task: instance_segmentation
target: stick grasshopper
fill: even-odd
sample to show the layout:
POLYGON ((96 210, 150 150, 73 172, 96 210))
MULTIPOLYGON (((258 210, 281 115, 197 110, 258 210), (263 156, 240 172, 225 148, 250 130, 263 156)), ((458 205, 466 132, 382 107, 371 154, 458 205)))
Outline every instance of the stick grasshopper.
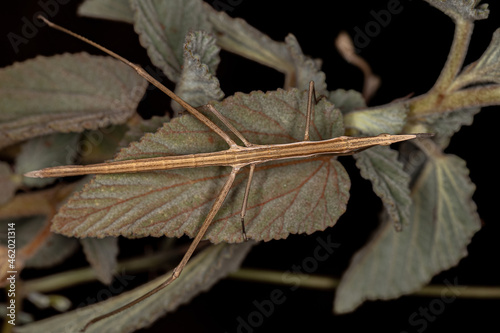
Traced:
POLYGON ((261 145, 251 143, 221 114, 212 105, 207 105, 211 112, 235 135, 240 139, 244 146, 238 145, 218 126, 147 73, 144 69, 102 46, 51 22, 42 16, 38 17, 52 27, 90 44, 131 67, 140 75, 175 101, 222 138, 230 147, 226 150, 216 152, 121 161, 112 162, 89 165, 74 165, 53 167, 26 173, 26 177, 60 177, 91 174, 129 173, 134 172, 215 166, 228 166, 232 168, 231 172, 193 241, 180 262, 174 269, 170 277, 156 287, 137 299, 110 312, 94 318, 85 325, 81 331, 85 331, 90 325, 121 312, 149 297, 169 285, 178 278, 211 224, 223 203, 239 171, 248 165, 250 169, 241 210, 241 222, 244 239, 246 239, 245 226, 245 217, 247 202, 256 165, 267 162, 282 159, 304 158, 322 154, 337 155, 349 155, 377 145, 389 145, 393 143, 428 136, 430 134, 408 134, 398 135, 382 134, 371 137, 354 137, 344 136, 318 141, 310 141, 309 136, 310 123, 313 116, 315 97, 314 82, 310 82, 308 97, 306 123, 306 127, 303 141, 285 144, 261 145))

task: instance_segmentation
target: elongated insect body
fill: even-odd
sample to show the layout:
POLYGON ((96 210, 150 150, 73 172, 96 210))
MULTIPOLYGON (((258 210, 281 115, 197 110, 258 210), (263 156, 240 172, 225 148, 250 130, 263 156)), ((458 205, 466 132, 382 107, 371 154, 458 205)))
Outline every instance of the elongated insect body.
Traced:
POLYGON ((95 323, 110 317, 131 307, 166 287, 178 278, 205 234, 223 203, 240 169, 249 165, 250 170, 241 211, 241 220, 243 236, 246 240, 244 220, 250 187, 256 164, 283 159, 304 158, 321 154, 344 155, 352 154, 377 145, 389 145, 393 143, 428 136, 430 134, 406 134, 398 135, 382 134, 371 137, 351 137, 345 136, 319 141, 309 141, 309 129, 313 112, 314 82, 310 82, 308 100, 306 126, 304 141, 284 144, 266 145, 258 145, 248 142, 236 128, 212 106, 208 105, 213 114, 223 122, 243 143, 244 147, 238 145, 221 129, 214 123, 151 76, 140 67, 109 50, 87 39, 49 21, 43 17, 39 17, 51 27, 69 34, 94 46, 131 67, 140 75, 161 90, 222 138, 228 144, 229 149, 217 152, 161 157, 109 162, 82 166, 76 165, 54 167, 25 173, 29 177, 60 177, 91 174, 101 174, 124 173, 216 166, 230 166, 232 170, 201 227, 181 261, 165 281, 139 298, 117 309, 94 318, 88 322, 81 330, 82 332, 95 323))
POLYGON ((55 177, 61 177, 94 174, 127 173, 186 168, 192 168, 214 166, 233 166, 238 165, 242 167, 252 164, 262 163, 282 159, 301 158, 323 154, 341 155, 354 153, 359 150, 368 148, 375 145, 389 145, 396 142, 410 140, 422 135, 415 134, 397 135, 382 134, 375 137, 349 137, 345 136, 321 141, 303 141, 294 143, 270 145, 253 145, 249 147, 233 147, 227 150, 217 152, 161 157, 109 162, 89 165, 73 165, 53 167, 26 173, 25 176, 38 178, 55 177))

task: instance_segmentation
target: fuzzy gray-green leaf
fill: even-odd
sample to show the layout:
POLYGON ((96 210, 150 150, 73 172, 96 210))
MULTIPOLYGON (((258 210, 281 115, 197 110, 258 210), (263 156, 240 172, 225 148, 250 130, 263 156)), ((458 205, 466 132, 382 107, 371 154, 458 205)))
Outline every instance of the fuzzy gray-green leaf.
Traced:
POLYGON ((488 18, 489 13, 488 4, 484 4, 478 5, 482 0, 425 0, 433 6, 439 9, 452 18, 456 21, 461 20, 466 20, 471 21, 480 20, 488 18))
POLYGON ((283 73, 290 73, 294 71, 294 67, 292 58, 288 49, 284 43, 275 41, 240 18, 232 18, 224 12, 218 12, 209 5, 204 3, 204 9, 208 14, 208 19, 217 35, 217 43, 224 50, 237 54, 264 65, 275 69, 283 73))
POLYGON ((200 0, 131 0, 131 5, 134 12, 134 27, 139 36, 141 44, 147 49, 150 58, 154 65, 160 68, 167 76, 171 80, 176 82, 180 79, 183 61, 183 47, 186 35, 190 30, 203 30, 209 32, 211 31, 211 24, 208 23, 207 14, 200 0))
POLYGON ((125 0, 86 0, 78 7, 78 15, 95 18, 119 21, 129 23, 133 23, 133 12, 130 6, 129 1, 125 0))
POLYGON ((410 182, 410 177, 403 169, 403 164, 398 161, 398 152, 387 147, 374 147, 354 155, 356 161, 356 165, 360 170, 362 177, 371 181, 374 191, 381 199, 388 214, 390 219, 398 230, 409 225, 410 211, 412 203, 409 186, 410 182))
POLYGON ((344 313, 352 311, 366 300, 391 299, 419 290, 438 273, 455 265, 468 254, 466 248, 475 232, 480 229, 480 221, 472 197, 475 187, 468 176, 468 171, 463 160, 453 155, 440 155, 432 157, 425 165, 414 185, 412 191, 413 208, 409 226, 400 232, 396 232, 387 218, 383 219, 383 223, 374 234, 370 242, 354 256, 337 289, 334 305, 335 312, 344 313))
MULTIPOLYGON (((213 203, 230 170, 226 167, 205 167, 152 172, 102 175, 98 176, 81 192, 74 195, 66 205, 61 208, 53 220, 53 230, 66 235, 85 237, 123 236, 128 237, 195 235, 213 203)), ((246 229, 249 239, 264 240, 285 238, 291 233, 311 233, 333 225, 346 208, 350 183, 344 167, 333 157, 321 156, 313 158, 281 161, 259 165, 256 169, 249 198, 246 219, 246 229)), ((307 91, 279 91, 264 93, 238 94, 214 105, 249 141, 258 144, 285 143, 303 140, 307 105, 307 91)), ((227 144, 209 129, 191 116, 182 116, 172 120, 154 134, 146 134, 140 141, 121 151, 117 159, 130 159, 207 152, 228 149, 227 144)), ((214 242, 239 242, 243 241, 238 216, 241 209, 247 175, 247 170, 241 170, 226 200, 205 237, 214 242)), ((315 118, 310 133, 312 141, 343 135, 343 126, 340 112, 323 98, 316 106, 315 118)), ((206 115, 218 122, 211 114, 206 115)))
POLYGON ((80 132, 86 129, 92 129, 125 122, 134 112, 146 88, 146 82, 124 64, 108 57, 92 56, 85 53, 66 54, 49 57, 39 57, 1 69, 0 76, 0 148, 24 140, 34 137, 57 132, 80 132))
POLYGON ((466 85, 485 83, 500 83, 500 29, 497 29, 494 33, 489 46, 480 59, 465 68, 464 70, 457 79, 459 81, 464 80, 466 85))
MULTIPOLYGON (((58 133, 50 135, 34 138, 22 145, 21 152, 17 155, 16 162, 16 173, 21 175, 29 171, 55 166, 62 165, 73 164, 77 152, 76 147, 80 134, 78 133, 58 133)), ((54 182, 57 178, 35 178, 23 177, 23 184, 30 187, 42 187, 54 182)))
POLYGON ((119 145, 121 147, 126 147, 131 143, 135 141, 139 141, 145 133, 153 133, 155 132, 166 123, 170 121, 170 116, 166 115, 164 116, 154 116, 150 119, 146 120, 142 119, 138 122, 130 125, 128 131, 126 132, 119 145))
POLYGON ((423 119, 423 121, 426 126, 426 130, 430 133, 435 133, 433 141, 443 149, 447 147, 452 136, 463 126, 471 125, 473 123, 473 119, 476 114, 480 112, 481 108, 477 107, 462 109, 444 113, 431 114, 423 119))
POLYGON ((397 134, 401 132, 404 126, 408 112, 408 106, 404 103, 394 103, 374 108, 350 112, 344 116, 344 121, 346 128, 354 129, 366 135, 377 135, 381 133, 397 134))
POLYGON ((294 35, 290 34, 285 39, 286 46, 291 56, 292 62, 294 66, 294 81, 292 86, 302 90, 303 89, 308 89, 310 81, 314 81, 316 94, 323 95, 327 94, 326 77, 325 73, 321 71, 321 61, 313 59, 304 55, 298 42, 294 35))
POLYGON ((335 105, 335 107, 339 108, 344 115, 352 111, 359 109, 366 108, 366 103, 360 92, 352 90, 337 89, 328 93, 328 100, 335 105))
POLYGON ((96 273, 97 278, 103 283, 109 285, 112 281, 116 269, 117 261, 117 256, 119 251, 118 244, 118 238, 114 237, 108 237, 103 239, 87 238, 80 240, 87 260, 89 262, 96 273))
MULTIPOLYGON (((188 302, 200 293, 211 288, 219 280, 237 269, 254 243, 248 242, 236 245, 221 244, 208 248, 193 258, 187 265, 178 279, 171 285, 130 308, 105 320, 100 321, 87 328, 86 333, 123 333, 132 332, 140 328, 148 326, 165 313, 172 312, 181 305, 188 302)), ((170 272, 162 276, 130 291, 121 294, 108 300, 38 322, 17 328, 15 333, 30 333, 34 332, 57 333, 70 333, 77 332, 89 321, 97 316, 115 309, 143 295, 164 281, 172 273, 170 272)), ((126 275, 122 280, 128 282, 135 277, 126 275)))
MULTIPOLYGON (((184 47, 184 62, 180 79, 175 89, 175 93, 191 105, 196 107, 207 103, 212 100, 219 100, 223 98, 224 94, 220 88, 219 80, 214 75, 220 60, 219 55, 220 48, 216 44, 216 40, 214 36, 201 31, 196 31, 188 33, 184 47)), ((178 103, 172 102, 173 111, 179 112, 183 109, 178 103)))

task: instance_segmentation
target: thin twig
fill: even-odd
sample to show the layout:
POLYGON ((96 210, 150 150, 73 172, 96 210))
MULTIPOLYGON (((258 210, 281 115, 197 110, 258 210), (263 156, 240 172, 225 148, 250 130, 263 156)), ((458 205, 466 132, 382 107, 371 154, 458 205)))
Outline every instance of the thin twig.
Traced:
MULTIPOLYGON (((228 275, 229 278, 245 281, 264 283, 294 287, 298 286, 304 288, 330 291, 335 289, 339 286, 340 279, 326 276, 297 273, 294 274, 294 280, 282 278, 286 272, 281 271, 257 269, 245 268, 240 268, 239 270, 228 275)), ((458 298, 493 299, 500 299, 500 286, 470 286, 465 285, 461 286, 453 286, 454 295, 458 298)), ((443 283, 442 285, 428 285, 410 295, 428 297, 442 297, 443 291, 451 287, 443 283)))

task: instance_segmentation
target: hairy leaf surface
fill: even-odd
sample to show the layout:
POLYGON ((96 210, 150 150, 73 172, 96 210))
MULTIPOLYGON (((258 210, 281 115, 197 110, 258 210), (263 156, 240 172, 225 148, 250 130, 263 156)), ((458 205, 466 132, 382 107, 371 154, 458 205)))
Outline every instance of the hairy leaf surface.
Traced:
POLYGON ((133 12, 130 6, 129 1, 125 0, 85 0, 79 7, 77 11, 79 15, 84 16, 95 18, 111 20, 120 21, 128 23, 133 23, 133 12))
MULTIPOLYGON (((16 159, 16 173, 21 175, 29 171, 60 165, 73 164, 77 153, 76 148, 80 134, 78 133, 58 133, 34 138, 23 144, 21 150, 16 159)), ((23 177, 23 184, 30 187, 42 187, 52 183, 57 179, 53 178, 35 178, 23 177)))
POLYGON ((430 281, 434 275, 455 265, 467 254, 466 248, 475 232, 480 229, 480 222, 472 197, 475 187, 468 177, 468 171, 463 160, 453 155, 440 155, 434 157, 427 162, 413 188, 412 199, 414 203, 409 227, 397 233, 387 217, 383 222, 369 243, 354 256, 338 287, 334 303, 334 310, 338 313, 351 312, 365 300, 392 299, 418 290, 430 281))
POLYGON ((374 147, 354 155, 356 161, 356 165, 360 170, 362 177, 371 181, 375 193, 380 197, 389 216, 389 218, 394 224, 399 231, 403 226, 406 227, 409 223, 411 202, 409 185, 410 183, 410 177, 403 169, 403 164, 398 161, 398 152, 387 147, 374 147))
POLYGON ((285 43, 287 48, 290 53, 294 68, 293 76, 294 75, 293 83, 292 81, 290 85, 299 89, 308 89, 310 80, 315 81, 315 90, 317 94, 323 95, 327 93, 326 78, 325 73, 320 70, 321 66, 321 60, 315 60, 304 55, 300 46, 295 36, 290 33, 285 39, 285 43))
POLYGON ((463 126, 472 125, 474 116, 482 110, 478 107, 474 107, 472 108, 462 109, 444 113, 432 114, 423 119, 427 128, 427 131, 431 133, 435 133, 433 140, 435 142, 443 149, 447 147, 452 136, 463 126))
MULTIPOLYGON (((215 73, 220 60, 219 55, 220 48, 215 44, 216 40, 214 36, 201 31, 197 31, 188 33, 184 47, 184 61, 180 78, 175 90, 175 93, 191 105, 196 107, 207 103, 212 100, 219 100, 223 98, 224 94, 220 87, 219 80, 215 77, 215 73)), ((184 109, 176 102, 172 101, 172 107, 177 113, 184 109)))
POLYGON ((177 82, 180 78, 183 61, 183 47, 186 35, 190 30, 203 30, 209 32, 211 31, 211 26, 208 22, 206 13, 200 0, 131 0, 131 5, 134 12, 134 27, 139 36, 141 44, 147 49, 149 57, 154 65, 162 69, 170 80, 177 82))
POLYGON ((458 80, 466 78, 465 81, 468 83, 500 83, 500 29, 497 29, 494 33, 490 44, 480 59, 465 68, 458 78, 458 80))
POLYGON ((242 56, 259 63, 277 70, 283 73, 293 73, 294 69, 293 59, 287 46, 282 42, 277 42, 273 40, 268 36, 255 28, 242 19, 238 18, 233 18, 224 12, 215 10, 209 5, 203 2, 203 6, 208 15, 208 19, 217 35, 217 42, 220 47, 225 50, 242 56))
MULTIPOLYGON (((228 167, 207 167, 201 168, 126 174, 102 175, 97 177, 62 208, 53 220, 53 230, 69 236, 86 237, 122 236, 130 237, 195 235, 230 171, 228 167)), ((257 166, 250 194, 246 219, 248 237, 257 240, 265 240, 285 238, 291 233, 309 233, 334 225, 338 218, 345 210, 350 182, 345 170, 336 159, 328 156, 321 156, 312 158, 280 161, 257 166)), ((286 143, 304 139, 307 92, 277 90, 269 93, 255 92, 248 95, 239 94, 213 105, 252 142, 258 144, 286 143)), ((117 158, 121 160, 205 152, 227 149, 227 145, 209 129, 190 116, 183 116, 166 123, 156 134, 146 134, 141 141, 121 151, 117 158)), ((206 237, 213 242, 241 242, 242 238, 238 215, 241 209, 247 174, 245 169, 237 176, 234 185, 206 237)), ((335 137, 342 134, 343 130, 340 112, 324 99, 316 105, 315 120, 311 130, 311 136, 313 140, 335 137)))
POLYGON ((349 112, 344 118, 346 128, 353 128, 367 135, 377 135, 381 133, 398 134, 401 132, 405 123, 408 111, 408 107, 403 103, 394 103, 375 108, 349 112))
POLYGON ((488 4, 478 4, 482 1, 480 0, 426 0, 428 3, 442 11, 456 21, 461 20, 466 20, 471 21, 480 20, 488 18, 489 13, 488 4))
POLYGON ((81 240, 81 242, 87 261, 89 262, 96 273, 98 279, 105 284, 111 284, 117 263, 117 256, 119 251, 118 244, 118 238, 114 237, 108 237, 103 239, 86 238, 81 240))
POLYGON ((85 53, 66 54, 49 57, 39 57, 1 69, 0 74, 0 148, 30 138, 56 132, 80 132, 86 129, 94 129, 112 124, 123 123, 135 110, 146 88, 146 82, 124 64, 108 57, 92 56, 85 53))
POLYGON ((338 89, 328 93, 328 100, 335 105, 335 107, 340 109, 343 115, 345 115, 348 113, 357 109, 366 108, 366 103, 360 92, 353 90, 338 89))
MULTIPOLYGON (((254 242, 247 242, 243 244, 233 245, 221 244, 208 248, 192 259, 185 268, 183 272, 175 283, 132 307, 107 319, 90 326, 85 332, 90 333, 123 333, 132 332, 140 328, 148 326, 167 312, 171 312, 181 305, 188 302, 201 292, 209 289, 219 280, 238 268, 252 246, 254 242)), ((172 272, 166 274, 135 289, 94 305, 93 305, 17 328, 16 333, 44 332, 49 333, 69 333, 78 332, 87 322, 95 317, 113 310, 143 295, 165 280, 172 272)), ((133 279, 133 276, 125 275, 121 280, 128 283, 128 279, 133 279)))

